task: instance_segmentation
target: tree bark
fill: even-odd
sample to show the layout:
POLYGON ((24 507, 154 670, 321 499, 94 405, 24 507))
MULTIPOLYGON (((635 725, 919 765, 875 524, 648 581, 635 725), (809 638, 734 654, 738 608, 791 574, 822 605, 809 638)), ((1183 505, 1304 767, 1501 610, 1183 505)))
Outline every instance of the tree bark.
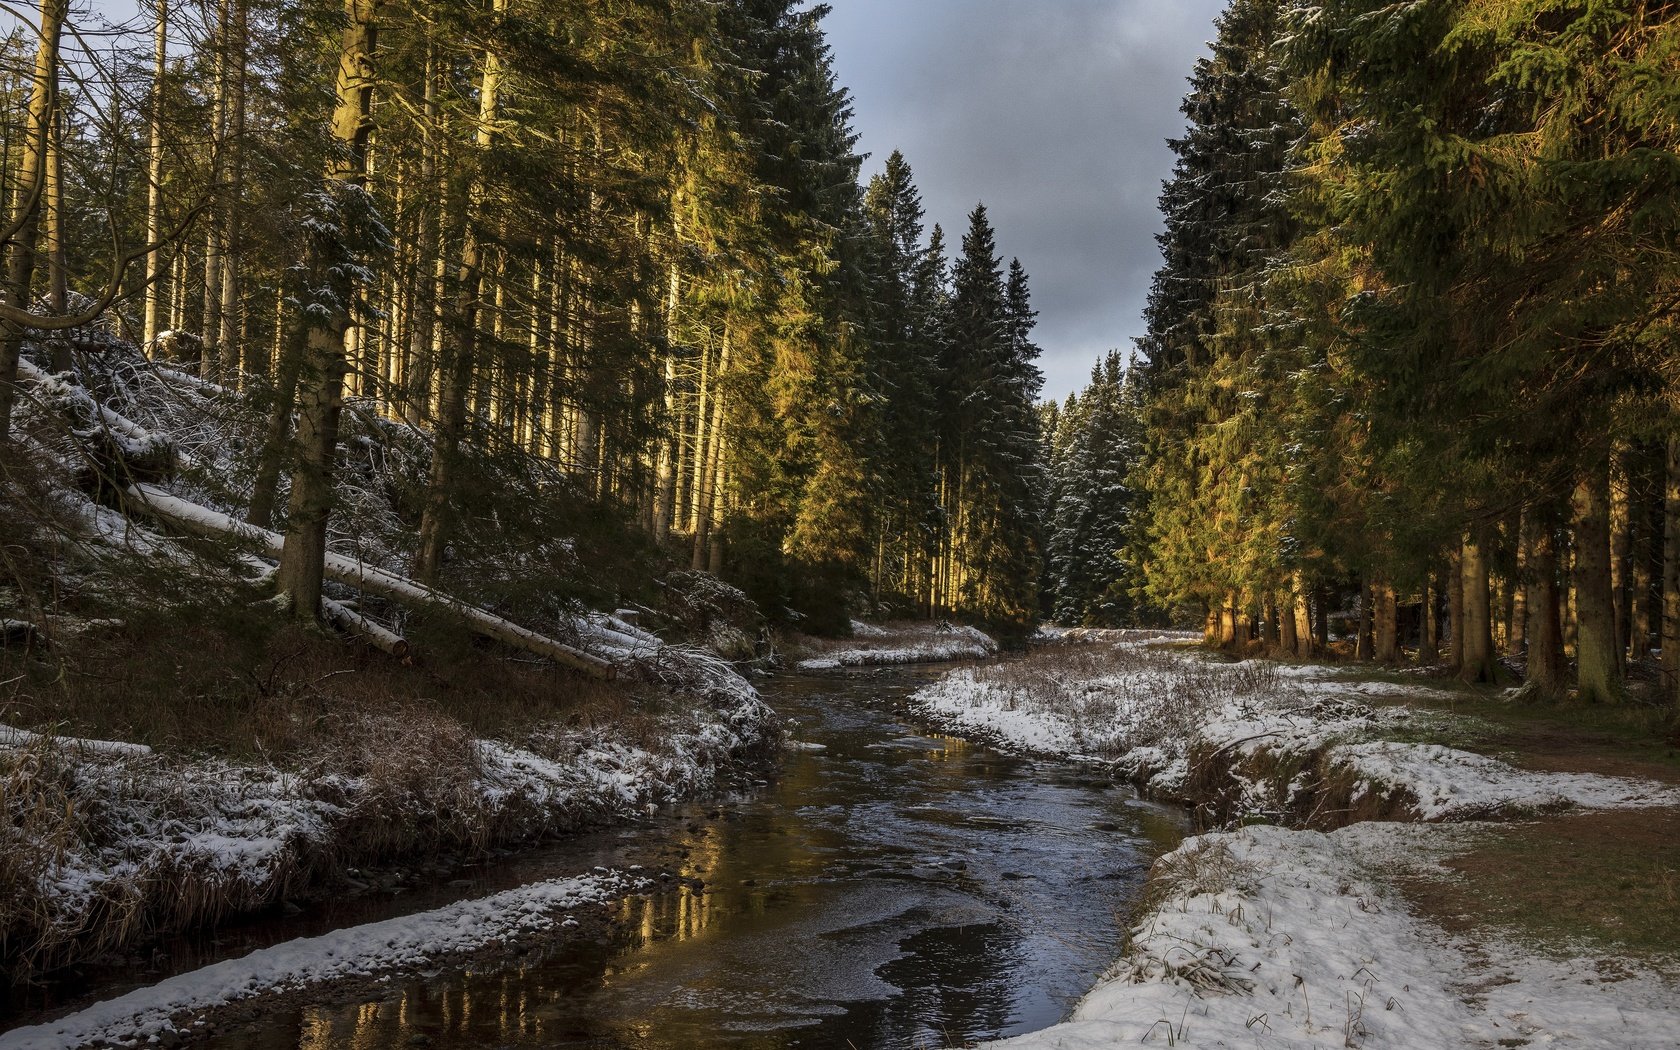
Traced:
POLYGON ((1468 538, 1462 547, 1461 574, 1463 620, 1462 657, 1459 670, 1460 679, 1467 682, 1497 684, 1500 679, 1500 670, 1493 645, 1491 623, 1491 598, 1485 554, 1480 544, 1468 538))
MULTIPOLYGON (((37 239, 45 189, 49 131, 58 109, 58 73, 60 40, 67 15, 68 0, 41 0, 39 11, 39 33, 15 201, 10 224, 15 230, 7 256, 4 288, 0 290, 6 304, 21 310, 28 308, 36 260, 37 239)), ((17 374, 24 331, 23 326, 10 320, 0 322, 0 444, 8 441, 17 388, 17 374)))
POLYGON ((1373 655, 1378 664, 1393 665, 1400 662, 1400 652, 1398 630, 1398 601, 1394 587, 1384 580, 1373 587, 1375 627, 1373 655))
POLYGON ((1449 555, 1446 580, 1448 615, 1447 634, 1447 663, 1456 675, 1463 668, 1465 652, 1464 633, 1464 590, 1462 576, 1462 554, 1457 550, 1449 555))
POLYGON ((1582 701, 1618 703, 1624 698, 1621 658, 1617 635, 1611 563, 1611 504, 1608 455, 1600 455, 1579 478, 1572 499, 1575 554, 1578 690, 1582 701))
POLYGON ((1528 688, 1546 697, 1561 696, 1567 689, 1567 667, 1564 655, 1559 586, 1559 568, 1556 541, 1556 526, 1552 513, 1536 508, 1525 515, 1524 524, 1532 595, 1528 610, 1529 616, 1526 674, 1528 688))
MULTIPOLYGON (((440 387, 438 422, 434 432, 433 461, 420 524, 414 567, 415 578, 429 584, 436 581, 448 540, 450 506, 476 366, 480 306, 486 286, 484 251, 475 227, 482 210, 484 192, 481 171, 484 157, 494 145, 502 72, 501 58, 493 48, 486 47, 481 70, 478 125, 475 137, 478 155, 467 197, 467 211, 463 225, 463 245, 460 272, 461 297, 457 307, 457 326, 449 364, 440 387)), ((493 12, 499 17, 506 12, 508 0, 493 0, 493 12)))
MULTIPOLYGON (((276 580, 279 591, 289 597, 296 616, 313 620, 320 616, 328 524, 332 503, 332 477, 346 368, 345 333, 350 324, 349 300, 354 291, 347 275, 332 279, 333 302, 321 304, 325 309, 304 316, 299 323, 308 324, 299 419, 287 527, 276 580)), ((329 191, 342 199, 360 191, 365 174, 365 152, 371 124, 379 0, 345 0, 347 17, 337 75, 337 97, 332 126, 333 137, 344 149, 344 156, 331 161, 326 177, 329 191)))
POLYGON ((1680 706, 1680 429, 1668 438, 1665 461, 1662 588, 1661 617, 1661 668, 1662 694, 1670 705, 1680 706))
MULTIPOLYGON (((169 9, 168 0, 156 0, 153 48, 153 76, 148 118, 148 155, 146 228, 147 246, 154 246, 162 239, 162 218, 164 163, 163 132, 164 92, 167 72, 169 9)), ((162 303, 162 253, 157 247, 151 247, 145 258, 145 286, 143 332, 143 347, 149 355, 159 332, 159 316, 162 303)))
POLYGON ((1296 637, 1296 648, 1295 653, 1300 659, 1307 660, 1312 659, 1316 655, 1315 634, 1311 616, 1311 591, 1307 585, 1304 573, 1298 570, 1293 575, 1293 597, 1292 608, 1296 637))

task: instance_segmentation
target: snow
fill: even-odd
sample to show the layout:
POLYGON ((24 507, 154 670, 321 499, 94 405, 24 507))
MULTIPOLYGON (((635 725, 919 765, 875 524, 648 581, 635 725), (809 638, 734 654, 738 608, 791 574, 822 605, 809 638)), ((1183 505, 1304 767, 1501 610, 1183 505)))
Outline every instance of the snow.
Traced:
POLYGON ((168 888, 203 883, 234 912, 268 904, 297 869, 317 857, 342 856, 368 821, 389 821, 392 806, 423 824, 441 816, 522 837, 592 823, 638 819, 652 807, 717 788, 721 770, 764 739, 771 713, 751 687, 732 673, 697 684, 705 702, 650 716, 640 728, 548 726, 520 744, 493 740, 470 741, 460 782, 431 788, 458 792, 441 801, 403 785, 333 772, 333 761, 303 756, 322 768, 290 770, 154 754, 142 745, 54 737, 0 726, 0 773, 45 800, 62 796, 72 802, 79 819, 32 830, 53 840, 14 841, 41 907, 44 926, 56 937, 74 937, 93 916, 147 902, 168 888))
POLYGON ((1393 742, 1382 738, 1400 729, 1418 730, 1453 718, 1404 706, 1372 707, 1362 698, 1442 695, 1426 686, 1353 680, 1330 669, 1213 661, 1198 653, 1144 648, 1142 642, 1130 641, 1093 648, 1094 658, 1083 664, 1033 676, 1029 665, 957 669, 918 691, 911 700, 923 714, 953 731, 978 736, 1016 750, 1092 762, 1113 763, 1118 771, 1165 796, 1180 795, 1187 786, 1193 755, 1226 767, 1239 790, 1238 809, 1259 814, 1286 811, 1307 782, 1277 786, 1266 774, 1278 763, 1249 763, 1262 756, 1323 756, 1324 767, 1350 769, 1366 791, 1399 798, 1419 820, 1458 820, 1569 807, 1680 806, 1680 791, 1646 780, 1524 770, 1492 757, 1434 744, 1393 742))
POLYGON ((1189 838, 1156 866, 1152 903, 1132 931, 1125 956, 1061 1026, 992 1045, 1006 1050, 1091 1050, 1137 1044, 1202 1048, 1412 1050, 1519 1045, 1638 1050, 1673 1047, 1680 1022, 1680 990, 1657 972, 1603 978, 1592 959, 1557 959, 1480 934, 1476 943, 1456 939, 1410 911, 1393 880, 1403 870, 1455 878, 1439 862, 1469 846, 1489 826, 1476 820, 1569 808, 1599 809, 1680 805, 1680 790, 1639 779, 1526 770, 1495 758, 1445 746, 1384 739, 1450 726, 1454 717, 1385 702, 1435 693, 1423 684, 1355 681, 1333 669, 1215 661, 1199 653, 1146 647, 1142 641, 1099 637, 1013 665, 954 670, 916 693, 912 702, 935 723, 1019 750, 1105 764, 1168 795, 1188 789, 1193 763, 1217 762, 1238 786, 1237 812, 1278 813, 1314 786, 1304 758, 1354 774, 1355 791, 1395 798, 1408 822, 1360 822, 1330 833, 1259 825, 1189 838), (1273 783, 1277 769, 1302 768, 1288 784, 1273 783))
POLYGON ((177 976, 48 1023, 17 1029, 0 1036, 0 1050, 58 1050, 103 1041, 124 1045, 139 1045, 192 1025, 191 1016, 267 993, 305 987, 348 977, 387 975, 415 970, 496 942, 555 929, 568 921, 568 913, 586 906, 611 901, 639 887, 646 880, 609 872, 530 884, 482 899, 458 903, 433 911, 337 930, 324 935, 294 940, 177 976))
POLYGON ((1680 791, 1653 781, 1586 774, 1525 771, 1490 757, 1438 745, 1369 741, 1338 746, 1331 751, 1332 760, 1354 767, 1369 782, 1403 788, 1417 798, 1414 809, 1422 820, 1439 821, 1500 811, 1519 812, 1575 807, 1587 809, 1636 808, 1680 805, 1680 791))
POLYGON ((838 669, 989 658, 998 653, 998 642, 983 632, 970 626, 953 626, 943 629, 930 624, 890 629, 854 623, 855 644, 810 656, 797 664, 797 670, 804 672, 829 671, 838 669), (859 633, 857 626, 867 629, 859 633))
POLYGON ((1061 1026, 991 1045, 999 1050, 1090 1050, 1136 1044, 1204 1048, 1356 1048, 1360 1050, 1429 1050, 1506 1045, 1555 1045, 1588 1050, 1653 1050, 1672 1047, 1680 1024, 1680 997, 1664 978, 1650 973, 1611 983, 1599 978, 1590 960, 1547 959, 1517 944, 1455 939, 1412 913, 1388 878, 1398 866, 1432 866, 1472 841, 1479 826, 1360 823, 1329 834, 1261 826, 1192 838, 1159 863, 1170 892, 1135 925, 1127 955, 1061 1026))

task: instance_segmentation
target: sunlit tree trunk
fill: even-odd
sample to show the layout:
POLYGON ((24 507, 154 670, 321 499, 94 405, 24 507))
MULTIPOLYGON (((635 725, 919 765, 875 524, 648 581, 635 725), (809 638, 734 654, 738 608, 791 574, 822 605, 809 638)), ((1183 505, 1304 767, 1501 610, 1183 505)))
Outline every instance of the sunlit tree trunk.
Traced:
POLYGON ((1398 616, 1397 597, 1394 587, 1386 581, 1380 581, 1372 587, 1374 623, 1373 658, 1379 663, 1392 665, 1398 663, 1400 656, 1398 630, 1398 616))
MULTIPOLYGON (((332 503, 332 479, 345 372, 345 333, 350 323, 349 298, 353 290, 347 277, 337 278, 329 294, 338 299, 299 322, 307 325, 294 465, 286 531, 277 579, 278 590, 289 597, 295 616, 312 619, 319 617, 328 524, 332 503)), ((337 99, 332 121, 332 135, 344 152, 330 161, 326 177, 328 191, 342 198, 360 191, 365 172, 365 151, 371 125, 379 0, 346 0, 347 18, 337 71, 337 99)))
POLYGON ((1578 480, 1572 499, 1575 542, 1576 640, 1579 696, 1588 702, 1618 702, 1624 698, 1620 651, 1617 638, 1611 566, 1611 505, 1608 456, 1601 455, 1578 480))
POLYGON ((247 368, 243 343, 243 315, 241 307, 241 202, 244 190, 244 144, 247 92, 247 0, 232 0, 228 10, 231 21, 224 33, 226 62, 230 68, 226 76, 225 135, 226 166, 229 206, 225 209, 221 234, 222 258, 220 271, 218 343, 235 379, 247 368))
POLYGON ((1485 553, 1481 543, 1467 538, 1462 548, 1460 570, 1463 615, 1462 652, 1459 669, 1459 678, 1467 682, 1498 683, 1500 675, 1492 638, 1490 585, 1485 553))
MULTIPOLYGON (((153 43, 153 75, 148 111, 148 133, 146 235, 148 246, 158 245, 162 238, 162 218, 164 163, 163 131, 164 93, 167 72, 169 11, 168 0, 156 0, 153 43)), ((143 327, 143 346, 149 354, 159 331, 159 318, 163 292, 162 282, 163 256, 158 248, 152 247, 145 256, 145 285, 143 327)))
MULTIPOLYGON (((67 13, 68 0, 40 0, 39 34, 18 173, 18 184, 10 224, 15 230, 6 259, 4 303, 19 309, 28 309, 36 258, 37 240, 45 188, 49 131, 57 112, 59 43, 67 13)), ((8 440, 16 391, 16 378, 24 327, 10 320, 0 322, 0 443, 8 440)))
MULTIPOLYGON (((476 229, 483 203, 482 160, 494 144, 502 74, 501 60, 495 49, 486 47, 480 80, 478 125, 475 139, 478 150, 472 184, 468 194, 459 280, 461 288, 449 364, 441 382, 432 464, 420 525, 414 568, 415 577, 425 583, 435 582, 447 543, 449 508, 473 385, 479 335, 479 310, 486 287, 484 250, 476 229)), ((492 0, 492 10, 498 17, 506 13, 508 0, 492 0)))
POLYGON ((1680 430, 1668 437, 1665 456, 1662 591, 1660 639, 1663 695, 1669 704, 1680 706, 1680 430))

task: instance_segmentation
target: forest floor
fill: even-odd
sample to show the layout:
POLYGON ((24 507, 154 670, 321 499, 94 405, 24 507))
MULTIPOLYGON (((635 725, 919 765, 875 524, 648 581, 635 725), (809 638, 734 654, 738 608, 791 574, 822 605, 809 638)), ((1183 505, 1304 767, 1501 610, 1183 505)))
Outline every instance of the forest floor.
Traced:
POLYGON ((1184 798, 1214 831, 1193 837, 1157 865, 1123 957, 1066 1024, 1000 1045, 1016 1050, 1066 1050, 1137 1042, 1186 1047, 1296 1047, 1417 1048, 1528 1046, 1671 1048, 1680 1023, 1680 755, 1668 723, 1650 711, 1525 704, 1511 691, 1478 690, 1415 675, 1219 659, 1189 647, 1166 649, 1120 635, 1099 635, 1092 644, 1051 648, 1012 664, 954 671, 918 695, 924 715, 1015 749, 1108 764, 1156 796, 1184 798))

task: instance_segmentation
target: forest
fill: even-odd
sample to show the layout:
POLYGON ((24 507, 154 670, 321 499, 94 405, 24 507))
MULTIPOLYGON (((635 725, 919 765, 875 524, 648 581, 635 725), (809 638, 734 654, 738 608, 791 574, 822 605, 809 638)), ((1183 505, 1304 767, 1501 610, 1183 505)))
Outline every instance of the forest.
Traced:
POLYGON ((1680 1014, 1680 82, 1680 0, 1070 0, 1028 5, 936 0, 41 0, 0 6, 0 1050, 163 1046, 247 1050, 516 1047, 678 1050, 1166 1045, 1480 1050, 1495 1045, 1670 1046, 1680 1014), (925 133, 878 143, 840 69, 879 79, 894 42, 928 46, 890 101, 925 133), (1107 110, 1163 110, 1174 137, 1104 143, 1101 198, 1089 198, 1092 95, 1107 110), (1093 277, 1136 323, 1071 349, 1067 287, 1093 277), (1149 218, 1132 276, 1088 241, 1136 201, 1149 218), (857 67, 840 60, 836 27, 880 20, 857 67))
POLYGON ((254 415, 215 485, 240 519, 285 536, 277 586, 303 618, 319 616, 323 553, 353 545, 361 529, 333 488, 352 443, 373 441, 394 497, 390 537, 419 583, 445 582, 486 534, 524 529, 515 544, 585 516, 611 521, 668 560, 736 580, 775 620, 843 630, 848 610, 963 616, 1022 630, 1036 615, 1037 372, 1027 271, 1001 262, 983 205, 953 246, 925 223, 910 165, 897 153, 863 186, 846 91, 835 80, 817 9, 789 2, 562 4, 158 2, 149 32, 85 32, 55 0, 6 41, 4 177, 12 203, 0 368, 0 434, 14 421, 19 359, 59 373, 113 340, 241 396, 240 410, 254 415))
POLYGON ((1614 703, 1626 699, 1631 675, 1680 700, 1680 444, 1674 425, 1677 312, 1677 7, 1668 3, 1295 3, 1235 0, 1221 18, 1212 54, 1194 69, 1174 171, 1161 196, 1163 253, 1132 371, 1105 364, 1088 390, 1050 420, 1056 515, 1050 547, 1060 617, 1125 624, 1138 603, 1197 622, 1216 645, 1284 650, 1306 658, 1344 636, 1363 660, 1452 664, 1466 681, 1508 684, 1519 677, 1538 695, 1614 703), (1092 552, 1125 552, 1090 578, 1092 552))

